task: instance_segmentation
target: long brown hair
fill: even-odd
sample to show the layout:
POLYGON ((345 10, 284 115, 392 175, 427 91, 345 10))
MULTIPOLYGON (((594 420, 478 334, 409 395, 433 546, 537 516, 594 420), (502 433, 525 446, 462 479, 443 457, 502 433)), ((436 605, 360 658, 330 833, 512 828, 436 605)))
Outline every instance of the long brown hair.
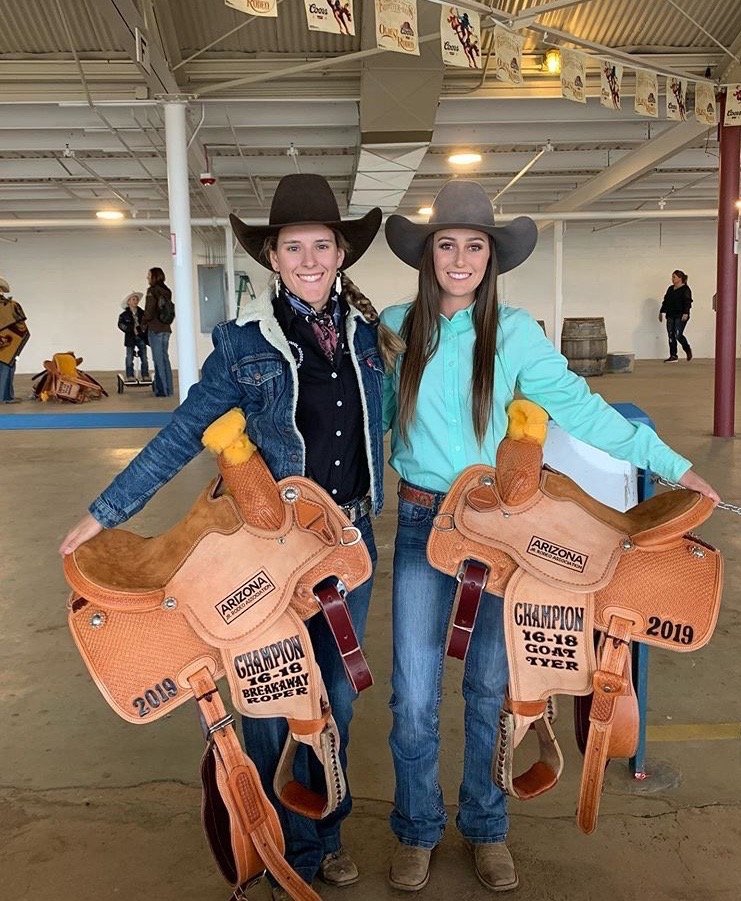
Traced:
MULTIPOLYGON (((428 237, 423 252, 419 271, 418 294, 408 311, 401 329, 401 336, 405 343, 406 350, 401 366, 397 408, 398 424, 403 441, 408 442, 409 428, 414 419, 421 378, 425 367, 437 350, 439 343, 440 288, 434 270, 433 248, 434 234, 428 237)), ((497 265, 493 242, 489 238, 490 256, 484 276, 474 295, 473 323, 476 334, 472 365, 472 418, 475 435, 481 446, 490 421, 492 409, 496 339, 498 323, 498 300, 496 291, 497 265)))

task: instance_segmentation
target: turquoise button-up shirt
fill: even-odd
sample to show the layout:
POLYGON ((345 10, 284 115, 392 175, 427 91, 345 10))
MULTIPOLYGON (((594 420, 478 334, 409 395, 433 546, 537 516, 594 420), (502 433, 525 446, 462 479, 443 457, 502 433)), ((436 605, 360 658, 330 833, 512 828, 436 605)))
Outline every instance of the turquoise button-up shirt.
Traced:
MULTIPOLYGON (((596 394, 591 392, 586 381, 568 369, 566 359, 554 349, 538 324, 526 311, 512 307, 500 307, 495 367, 492 418, 482 446, 476 440, 471 413, 473 352, 475 337, 471 306, 455 313, 451 318, 439 317, 440 339, 438 349, 427 365, 422 376, 414 421, 409 429, 409 445, 402 440, 396 419, 396 404, 401 358, 397 360, 395 370, 384 378, 384 429, 392 428, 390 464, 404 480, 431 491, 446 492, 463 469, 475 463, 495 464, 497 447, 507 431, 507 407, 517 394, 542 406, 559 426, 587 443, 612 455, 677 482, 692 464, 667 446, 648 425, 628 421, 596 394)), ((409 303, 383 309, 380 319, 396 333, 400 331, 409 303)))

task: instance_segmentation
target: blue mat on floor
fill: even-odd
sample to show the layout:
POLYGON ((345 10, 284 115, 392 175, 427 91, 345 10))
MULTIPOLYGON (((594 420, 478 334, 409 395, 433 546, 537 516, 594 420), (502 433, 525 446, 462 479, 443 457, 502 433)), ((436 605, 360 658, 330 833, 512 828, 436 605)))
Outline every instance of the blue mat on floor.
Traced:
POLYGON ((170 422, 172 411, 153 412, 87 413, 4 413, 0 415, 0 430, 67 429, 91 429, 160 428, 170 422))

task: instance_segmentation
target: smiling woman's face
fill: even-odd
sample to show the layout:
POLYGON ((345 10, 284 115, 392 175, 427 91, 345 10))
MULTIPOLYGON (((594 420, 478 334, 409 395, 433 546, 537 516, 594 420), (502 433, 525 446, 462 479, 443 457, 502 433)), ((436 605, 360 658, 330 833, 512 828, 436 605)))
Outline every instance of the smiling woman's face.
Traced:
POLYGON ((490 256, 489 238, 485 233, 470 229, 459 229, 445 229, 435 233, 433 240, 433 258, 435 274, 443 295, 442 300, 454 298, 459 301, 467 299, 469 304, 473 302, 474 294, 484 277, 490 256))
POLYGON ((316 309, 321 308, 329 298, 332 283, 344 259, 344 252, 338 247, 334 232, 326 226, 318 225, 290 226, 281 229, 277 237, 277 248, 269 252, 272 267, 280 276, 287 289, 316 309))

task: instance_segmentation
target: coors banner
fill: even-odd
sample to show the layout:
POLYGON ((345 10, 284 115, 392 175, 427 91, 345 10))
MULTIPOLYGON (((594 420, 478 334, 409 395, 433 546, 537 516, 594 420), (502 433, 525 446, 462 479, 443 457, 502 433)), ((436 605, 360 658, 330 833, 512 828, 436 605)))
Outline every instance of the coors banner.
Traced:
POLYGON ((724 126, 741 126, 741 84, 734 84, 727 87, 724 121, 724 126))
POLYGON ((277 0, 225 0, 226 5, 233 8, 250 15, 265 17, 277 17, 277 0))
POLYGON ((634 109, 636 113, 643 115, 654 117, 658 117, 658 78, 655 73, 643 70, 636 70, 636 85, 634 109))
POLYGON ((443 62, 447 65, 472 69, 481 69, 480 38, 480 17, 478 13, 453 6, 444 5, 441 10, 440 28, 442 56, 443 62))
POLYGON ((304 0, 308 29, 312 31, 320 31, 334 34, 355 35, 353 0, 304 0))
POLYGON ((600 101, 602 106, 616 110, 621 110, 621 87, 623 71, 623 66, 610 60, 601 60, 601 86, 600 101))
POLYGON ((521 61, 524 38, 497 25, 494 30, 494 50, 496 59, 497 79, 519 85, 523 84, 522 67, 521 61))
POLYGON ((561 48, 561 84, 562 96, 575 102, 586 103, 586 56, 580 52, 561 48))
POLYGON ((667 119, 681 121, 686 121, 687 117, 686 94, 687 84, 686 80, 674 77, 666 77, 666 115, 667 119))
POLYGON ((698 82, 695 86, 695 116, 698 121, 709 126, 715 126, 717 123, 717 115, 715 93, 715 85, 705 82, 698 82))
POLYGON ((376 24, 376 38, 378 48, 406 54, 419 55, 416 0, 375 0, 376 24))

